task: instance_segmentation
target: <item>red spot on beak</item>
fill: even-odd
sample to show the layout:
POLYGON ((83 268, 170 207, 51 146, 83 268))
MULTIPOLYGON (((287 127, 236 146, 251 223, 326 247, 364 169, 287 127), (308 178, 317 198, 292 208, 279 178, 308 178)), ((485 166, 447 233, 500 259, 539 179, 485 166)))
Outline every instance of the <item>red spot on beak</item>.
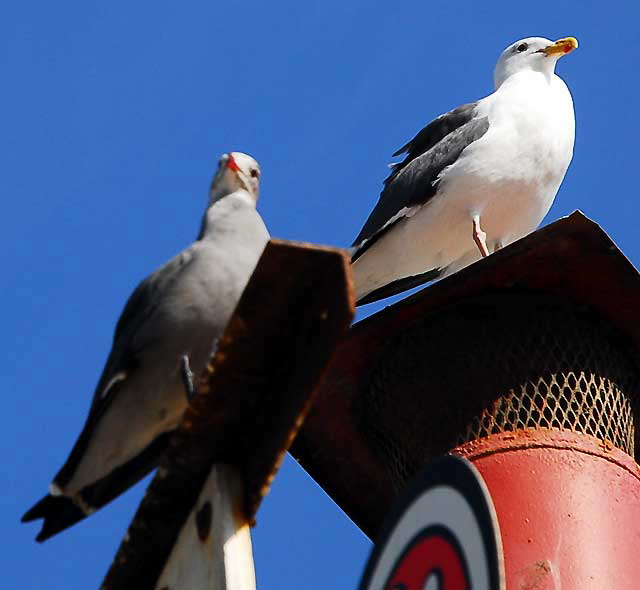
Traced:
POLYGON ((229 153, 227 162, 226 167, 231 170, 235 171, 239 171, 240 169, 232 154, 230 153, 229 153))

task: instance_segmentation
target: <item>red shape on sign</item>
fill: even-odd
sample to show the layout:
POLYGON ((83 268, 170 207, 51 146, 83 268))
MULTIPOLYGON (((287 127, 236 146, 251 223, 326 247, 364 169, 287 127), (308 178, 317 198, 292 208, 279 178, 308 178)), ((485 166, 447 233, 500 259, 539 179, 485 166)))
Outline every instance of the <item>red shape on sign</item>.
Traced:
POLYGON ((401 557, 394 569, 386 586, 387 590, 423 590, 429 577, 435 575, 438 580, 438 590, 470 590, 470 584, 463 556, 458 545, 449 536, 439 531, 434 531, 426 536, 420 535, 401 557))

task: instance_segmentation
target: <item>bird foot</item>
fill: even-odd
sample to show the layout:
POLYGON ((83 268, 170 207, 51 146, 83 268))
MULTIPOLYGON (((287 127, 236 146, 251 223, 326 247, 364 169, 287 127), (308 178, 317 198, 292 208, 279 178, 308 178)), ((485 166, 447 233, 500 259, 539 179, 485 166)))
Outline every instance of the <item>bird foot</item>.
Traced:
POLYGON ((487 257, 489 253, 486 242, 486 233, 481 229, 479 216, 473 216, 473 239, 483 257, 487 257))
POLYGON ((180 367, 181 375, 185 389, 187 400, 190 403, 197 393, 197 390, 194 383, 194 378, 193 373, 190 368, 189 358, 186 354, 181 357, 180 363, 180 367))

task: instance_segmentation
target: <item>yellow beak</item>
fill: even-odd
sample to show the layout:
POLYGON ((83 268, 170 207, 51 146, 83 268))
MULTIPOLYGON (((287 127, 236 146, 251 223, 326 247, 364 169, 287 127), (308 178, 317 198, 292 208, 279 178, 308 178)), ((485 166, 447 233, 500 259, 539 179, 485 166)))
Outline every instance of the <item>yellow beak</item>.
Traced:
POLYGON ((542 50, 547 56, 561 56, 565 55, 569 53, 578 47, 578 42, 576 38, 572 37, 567 37, 558 40, 553 43, 542 50))

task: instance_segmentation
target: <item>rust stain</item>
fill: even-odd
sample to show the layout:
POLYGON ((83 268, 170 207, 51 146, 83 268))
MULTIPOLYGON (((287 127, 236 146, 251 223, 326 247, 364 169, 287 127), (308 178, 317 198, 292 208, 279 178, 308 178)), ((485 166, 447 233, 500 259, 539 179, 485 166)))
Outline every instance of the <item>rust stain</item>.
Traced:
POLYGON ((574 452, 577 456, 581 454, 598 457, 621 467, 634 477, 640 480, 640 469, 633 458, 614 446, 610 448, 603 448, 603 441, 589 435, 565 430, 541 429, 527 429, 516 431, 515 436, 512 432, 494 434, 488 437, 467 442, 453 449, 451 453, 465 458, 474 461, 485 456, 520 450, 539 449, 543 448, 574 452))
POLYGON ((542 561, 537 561, 533 563, 520 572, 518 584, 519 590, 557 590, 553 577, 551 563, 547 560, 542 561))
POLYGON ((198 536, 201 542, 205 542, 208 538, 211 530, 212 514, 212 508, 211 503, 207 500, 195 515, 195 520, 198 536))

